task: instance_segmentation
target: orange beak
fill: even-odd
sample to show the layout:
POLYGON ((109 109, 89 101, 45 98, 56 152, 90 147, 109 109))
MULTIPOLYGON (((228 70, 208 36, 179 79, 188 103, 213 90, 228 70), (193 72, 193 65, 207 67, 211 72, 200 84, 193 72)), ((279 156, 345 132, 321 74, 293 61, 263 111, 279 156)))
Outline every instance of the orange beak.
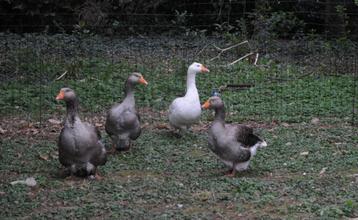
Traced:
POLYGON ((142 75, 138 82, 142 84, 147 85, 148 83, 144 78, 142 75))
POLYGON ((201 67, 201 72, 203 73, 210 72, 208 68, 206 68, 203 64, 201 67))
POLYGON ((210 102, 208 99, 202 106, 203 109, 208 109, 210 106, 210 102))
POLYGON ((64 98, 64 93, 61 89, 58 95, 57 94, 56 100, 63 100, 64 98))

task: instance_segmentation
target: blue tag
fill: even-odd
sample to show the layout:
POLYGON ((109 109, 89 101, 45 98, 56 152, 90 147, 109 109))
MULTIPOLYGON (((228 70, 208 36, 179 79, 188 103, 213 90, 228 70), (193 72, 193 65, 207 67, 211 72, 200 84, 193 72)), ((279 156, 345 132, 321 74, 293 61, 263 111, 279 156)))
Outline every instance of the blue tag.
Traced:
POLYGON ((218 90, 217 89, 213 89, 211 93, 211 96, 216 96, 220 97, 220 94, 218 90))

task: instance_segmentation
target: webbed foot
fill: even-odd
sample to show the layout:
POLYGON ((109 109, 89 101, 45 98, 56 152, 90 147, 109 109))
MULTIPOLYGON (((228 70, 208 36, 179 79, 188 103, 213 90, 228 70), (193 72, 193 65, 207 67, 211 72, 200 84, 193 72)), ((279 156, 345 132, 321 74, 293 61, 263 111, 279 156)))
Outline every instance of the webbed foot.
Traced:
POLYGON ((236 169, 234 168, 230 169, 225 175, 225 176, 230 177, 234 177, 236 174, 236 169))

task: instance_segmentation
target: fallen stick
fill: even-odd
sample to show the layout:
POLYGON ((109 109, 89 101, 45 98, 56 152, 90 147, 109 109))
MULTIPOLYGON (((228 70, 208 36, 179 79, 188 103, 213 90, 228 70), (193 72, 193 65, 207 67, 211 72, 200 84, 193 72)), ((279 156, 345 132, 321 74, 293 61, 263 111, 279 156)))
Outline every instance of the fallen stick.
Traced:
POLYGON ((57 81, 64 77, 67 73, 67 71, 64 72, 64 73, 54 80, 57 81))
POLYGON ((230 66, 248 57, 254 54, 255 53, 251 52, 238 59, 234 61, 227 65, 230 66))
POLYGON ((257 65, 258 60, 259 56, 259 53, 256 53, 254 64, 256 67, 257 65))
POLYGON ((239 90, 245 90, 255 86, 255 84, 226 84, 228 85, 220 86, 219 89, 220 92, 226 90, 230 89, 239 90))
POLYGON ((242 42, 231 46, 226 48, 222 48, 218 47, 215 45, 212 46, 215 48, 215 49, 220 51, 217 56, 214 57, 209 60, 210 61, 212 61, 219 58, 223 52, 224 53, 226 51, 231 49, 237 47, 246 43, 248 43, 248 41, 246 40, 242 42))

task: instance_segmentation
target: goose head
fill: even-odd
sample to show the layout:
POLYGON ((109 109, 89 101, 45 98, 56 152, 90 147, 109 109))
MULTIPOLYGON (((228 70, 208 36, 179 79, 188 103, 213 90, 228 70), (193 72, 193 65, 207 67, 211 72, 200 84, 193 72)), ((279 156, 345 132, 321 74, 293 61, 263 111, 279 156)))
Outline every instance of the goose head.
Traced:
POLYGON ((147 85, 148 83, 144 78, 141 73, 136 72, 132 73, 128 78, 127 81, 133 85, 140 83, 141 84, 147 85))
POLYGON ((72 101, 76 99, 76 95, 74 91, 72 89, 68 88, 62 88, 56 97, 56 100, 64 100, 65 102, 72 101))
POLYGON ((209 72, 209 69, 208 69, 202 64, 195 62, 193 63, 189 66, 188 71, 190 73, 204 73, 209 72))
POLYGON ((203 109, 219 109, 224 107, 224 104, 222 100, 219 96, 213 96, 209 98, 202 106, 203 109))

